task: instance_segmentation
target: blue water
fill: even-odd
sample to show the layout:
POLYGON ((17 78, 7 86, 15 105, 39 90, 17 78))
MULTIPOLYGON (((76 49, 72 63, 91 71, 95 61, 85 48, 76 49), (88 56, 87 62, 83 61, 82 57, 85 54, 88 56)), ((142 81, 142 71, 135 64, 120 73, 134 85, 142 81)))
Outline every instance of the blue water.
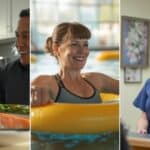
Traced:
POLYGON ((101 150, 99 149, 106 150, 118 150, 119 148, 119 137, 118 133, 109 133, 91 134, 53 134, 36 132, 32 132, 32 147, 31 145, 32 150, 38 150, 38 148, 44 150, 48 150, 46 149, 53 150, 59 150, 61 147, 61 150, 71 150, 69 149, 78 150, 82 149, 91 150, 101 150))

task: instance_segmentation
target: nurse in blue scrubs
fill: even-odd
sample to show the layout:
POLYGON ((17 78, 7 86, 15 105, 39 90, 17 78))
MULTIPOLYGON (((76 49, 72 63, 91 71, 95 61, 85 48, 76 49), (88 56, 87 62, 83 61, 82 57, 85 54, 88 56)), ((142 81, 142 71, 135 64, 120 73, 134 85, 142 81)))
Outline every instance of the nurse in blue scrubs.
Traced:
POLYGON ((139 119, 137 125, 137 132, 141 134, 148 134, 146 133, 150 134, 150 79, 148 79, 145 84, 144 86, 138 95, 133 104, 134 104, 134 106, 140 109, 142 110, 140 111, 142 111, 139 119))

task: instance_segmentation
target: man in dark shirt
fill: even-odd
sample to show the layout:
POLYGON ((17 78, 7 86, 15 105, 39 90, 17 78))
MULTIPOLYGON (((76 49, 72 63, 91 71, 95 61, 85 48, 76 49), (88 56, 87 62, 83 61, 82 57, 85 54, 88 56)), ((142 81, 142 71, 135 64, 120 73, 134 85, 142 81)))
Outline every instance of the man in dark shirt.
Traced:
POLYGON ((20 12, 18 24, 16 31, 16 46, 18 51, 20 55, 19 59, 16 60, 8 64, 5 68, 1 70, 0 75, 1 73, 0 80, 0 103, 11 104, 24 104, 28 105, 29 103, 29 78, 29 63, 30 59, 29 55, 30 51, 29 52, 30 46, 30 14, 29 9, 25 9, 20 12))

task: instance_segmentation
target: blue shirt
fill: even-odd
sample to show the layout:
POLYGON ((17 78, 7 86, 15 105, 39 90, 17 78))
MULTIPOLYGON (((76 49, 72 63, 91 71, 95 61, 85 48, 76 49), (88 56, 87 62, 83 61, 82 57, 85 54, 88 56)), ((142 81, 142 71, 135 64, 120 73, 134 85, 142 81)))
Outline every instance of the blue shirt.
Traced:
POLYGON ((133 103, 134 105, 135 106, 143 111, 147 114, 147 117, 149 122, 148 133, 150 133, 150 79, 148 79, 145 84, 141 91, 140 92, 137 97, 134 101, 133 103))

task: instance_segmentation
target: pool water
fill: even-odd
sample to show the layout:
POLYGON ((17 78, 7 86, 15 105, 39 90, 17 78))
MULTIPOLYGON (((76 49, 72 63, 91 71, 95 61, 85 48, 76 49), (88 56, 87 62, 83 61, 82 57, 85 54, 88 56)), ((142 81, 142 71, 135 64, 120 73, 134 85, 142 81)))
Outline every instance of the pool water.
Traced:
POLYGON ((31 149, 34 150, 74 150, 119 150, 119 135, 116 131, 116 133, 109 133, 91 134, 54 134, 42 133, 32 132, 32 140, 31 149))

